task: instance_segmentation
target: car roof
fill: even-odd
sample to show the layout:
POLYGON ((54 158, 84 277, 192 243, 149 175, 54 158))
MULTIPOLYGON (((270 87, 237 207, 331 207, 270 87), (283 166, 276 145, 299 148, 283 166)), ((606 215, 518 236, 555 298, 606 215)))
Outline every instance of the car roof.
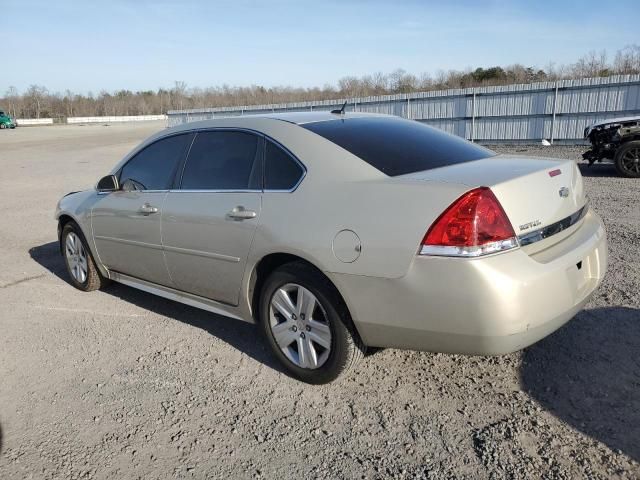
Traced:
POLYGON ((360 112, 346 112, 342 114, 333 114, 328 111, 323 111, 313 112, 309 111, 307 112, 287 112, 277 113, 273 112, 258 114, 224 116, 216 117, 212 119, 188 122, 180 124, 170 128, 169 131, 179 131, 195 129, 202 129, 233 125, 237 127, 242 125, 243 122, 251 123, 256 120, 273 120, 280 121, 296 125, 300 125, 328 121, 335 121, 355 118, 374 117, 389 117, 398 118, 388 115, 360 112))
POLYGON ((342 114, 335 114, 328 111, 308 111, 304 112, 293 112, 271 113, 248 115, 245 116, 249 117, 257 117, 268 118, 287 122, 299 125, 318 122, 339 120, 353 118, 374 117, 385 117, 389 115, 376 114, 364 112, 346 112, 342 114))

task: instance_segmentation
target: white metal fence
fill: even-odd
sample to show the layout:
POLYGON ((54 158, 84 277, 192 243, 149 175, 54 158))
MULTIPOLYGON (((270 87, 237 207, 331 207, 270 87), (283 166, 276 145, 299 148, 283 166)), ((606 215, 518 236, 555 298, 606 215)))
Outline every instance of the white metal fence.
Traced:
POLYGON ((56 123, 78 124, 93 123, 106 123, 129 122, 152 121, 156 121, 167 120, 167 115, 164 114, 160 115, 150 115, 128 116, 104 116, 82 117, 71 117, 54 119, 52 118, 25 119, 16 119, 17 126, 22 126, 49 125, 56 123))
POLYGON ((15 119, 16 124, 19 126, 46 125, 53 124, 54 122, 53 118, 41 118, 37 119, 15 119))
POLYGON ((166 120, 167 116, 163 114, 161 115, 149 115, 127 116, 104 116, 82 117, 67 117, 66 123, 70 124, 87 123, 99 123, 130 122, 147 121, 166 120))
POLYGON ((530 142, 545 139, 573 143, 582 141, 584 128, 593 122, 621 116, 640 115, 640 75, 614 76, 562 81, 424 92, 406 94, 282 104, 208 108, 168 112, 168 125, 172 126, 188 122, 224 117, 271 112, 328 110, 340 107, 347 100, 347 111, 353 111, 391 114, 420 121, 465 138, 485 142, 530 142))

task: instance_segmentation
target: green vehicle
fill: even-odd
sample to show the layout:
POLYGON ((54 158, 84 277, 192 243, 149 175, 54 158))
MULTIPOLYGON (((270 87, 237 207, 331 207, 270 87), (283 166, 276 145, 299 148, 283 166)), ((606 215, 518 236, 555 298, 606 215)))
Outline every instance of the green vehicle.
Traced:
POLYGON ((16 124, 9 115, 4 112, 5 111, 0 111, 0 129, 11 128, 15 128, 16 124))

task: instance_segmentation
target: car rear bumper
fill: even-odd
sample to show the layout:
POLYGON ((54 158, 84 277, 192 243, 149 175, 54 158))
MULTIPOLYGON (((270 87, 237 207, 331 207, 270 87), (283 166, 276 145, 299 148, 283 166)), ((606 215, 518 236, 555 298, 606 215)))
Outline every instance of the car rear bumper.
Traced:
POLYGON ((469 259, 417 256, 406 276, 399 279, 387 279, 339 274, 328 274, 343 294, 352 314, 357 329, 366 345, 452 353, 491 355, 517 351, 547 336, 572 318, 584 305, 601 282, 607 267, 607 248, 604 227, 599 217, 591 210, 574 232, 557 244, 531 256, 522 249, 478 259, 469 259))

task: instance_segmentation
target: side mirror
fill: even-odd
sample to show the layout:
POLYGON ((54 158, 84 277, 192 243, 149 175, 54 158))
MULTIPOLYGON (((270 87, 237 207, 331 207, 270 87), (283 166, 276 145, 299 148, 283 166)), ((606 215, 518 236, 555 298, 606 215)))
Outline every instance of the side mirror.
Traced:
POLYGON ((99 180, 97 184, 96 189, 100 192, 111 192, 118 191, 120 187, 119 188, 119 183, 118 178, 114 175, 107 175, 99 180))

